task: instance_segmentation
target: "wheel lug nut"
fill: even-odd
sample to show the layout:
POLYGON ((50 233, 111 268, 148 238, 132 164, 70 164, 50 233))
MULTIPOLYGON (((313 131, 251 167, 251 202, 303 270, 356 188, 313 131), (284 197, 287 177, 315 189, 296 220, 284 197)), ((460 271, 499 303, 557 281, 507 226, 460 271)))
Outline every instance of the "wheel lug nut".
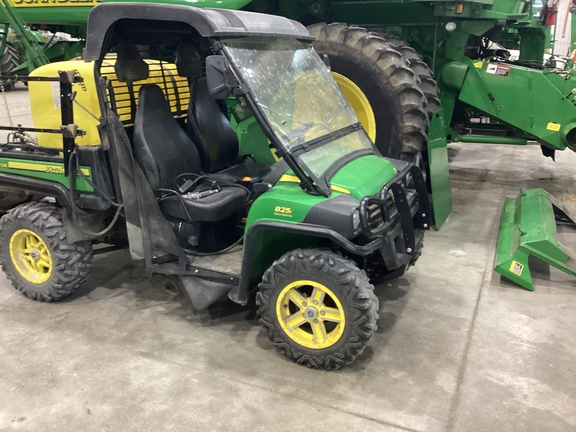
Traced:
POLYGON ((316 301, 313 301, 314 306, 315 305, 318 305, 318 301, 314 300, 316 301))
POLYGON ((318 323, 318 320, 316 319, 314 319, 314 323, 318 323))
POLYGON ((307 302, 303 302, 302 305, 302 306, 306 307, 304 306, 307 306, 307 302))
POLYGON ((321 311, 320 313, 323 317, 325 315, 325 311, 321 311))

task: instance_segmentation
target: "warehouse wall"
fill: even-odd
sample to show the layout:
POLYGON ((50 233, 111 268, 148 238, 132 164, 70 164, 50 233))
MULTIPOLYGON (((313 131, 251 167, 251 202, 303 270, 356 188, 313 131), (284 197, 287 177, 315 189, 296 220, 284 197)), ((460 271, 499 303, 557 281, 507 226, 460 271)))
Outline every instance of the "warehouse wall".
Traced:
POLYGON ((567 10, 572 0, 559 0, 559 5, 555 31, 555 35, 554 54, 561 56, 570 56, 571 23, 571 14, 567 14, 567 10), (567 18, 566 27, 564 31, 564 24, 567 18))

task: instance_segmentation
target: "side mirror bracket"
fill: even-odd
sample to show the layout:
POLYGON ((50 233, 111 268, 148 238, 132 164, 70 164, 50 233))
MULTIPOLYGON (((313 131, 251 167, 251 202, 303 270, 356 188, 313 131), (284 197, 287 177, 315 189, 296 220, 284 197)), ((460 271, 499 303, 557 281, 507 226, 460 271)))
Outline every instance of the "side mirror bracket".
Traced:
POLYGON ((239 84, 230 66, 228 59, 222 55, 211 55, 206 58, 206 73, 207 83, 210 95, 215 99, 225 99, 232 95, 237 93, 237 89, 239 88, 239 84))
POLYGON ((325 65, 329 71, 331 71, 331 67, 330 60, 327 54, 323 54, 322 58, 325 65))

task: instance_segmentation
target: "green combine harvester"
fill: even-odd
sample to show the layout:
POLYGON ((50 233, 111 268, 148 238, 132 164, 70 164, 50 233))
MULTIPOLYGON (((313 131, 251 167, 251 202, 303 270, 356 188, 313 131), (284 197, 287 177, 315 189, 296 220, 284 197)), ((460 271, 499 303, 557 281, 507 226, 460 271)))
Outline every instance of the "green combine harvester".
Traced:
MULTIPOLYGON (((551 26, 555 21, 555 11, 547 6, 535 6, 535 2, 516 0, 442 1, 350 0, 225 0, 221 1, 199 0, 194 6, 249 10, 283 16, 303 22, 315 38, 314 47, 319 54, 328 56, 333 76, 353 108, 359 120, 382 155, 412 161, 417 154, 424 154, 435 225, 440 228, 452 210, 446 146, 451 142, 522 145, 536 144, 541 146, 543 155, 554 158, 557 150, 576 149, 576 79, 570 71, 555 67, 561 62, 544 61, 545 50, 551 46, 551 26)), ((52 3, 13 1, 4 8, 16 10, 27 25, 52 31, 65 31, 81 39, 85 38, 87 17, 95 2, 66 2, 52 3)), ((232 123, 238 132, 242 148, 269 165, 275 161, 270 154, 262 150, 267 139, 252 116, 234 100, 228 106, 232 123)), ((518 238, 517 247, 521 247, 520 220, 545 218, 547 226, 554 226, 553 213, 530 206, 528 211, 520 199, 511 223, 504 223, 501 238, 518 238)), ((574 253, 558 245, 567 258, 562 263, 564 270, 569 268, 574 253)), ((64 59, 77 55, 77 49, 65 46, 59 49, 64 59)), ((509 270, 512 266, 498 265, 497 270, 511 278, 516 277, 509 270)), ((540 257, 551 263, 559 262, 545 252, 540 257)), ((185 0, 156 3, 189 5, 185 0)), ((4 22, 11 23, 6 12, 4 22)), ((498 261, 505 262, 501 252, 498 261)), ((527 265, 520 272, 528 272, 527 265)))

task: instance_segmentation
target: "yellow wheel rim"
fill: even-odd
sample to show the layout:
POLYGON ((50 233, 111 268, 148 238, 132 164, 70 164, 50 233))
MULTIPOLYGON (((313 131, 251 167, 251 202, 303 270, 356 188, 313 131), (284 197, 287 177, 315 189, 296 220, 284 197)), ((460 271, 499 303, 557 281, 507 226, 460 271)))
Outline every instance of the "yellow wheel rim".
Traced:
POLYGON ((13 234, 10 240, 9 250, 12 261, 16 269, 25 280, 34 284, 40 284, 44 283, 49 279, 52 272, 52 264, 51 255, 47 245, 37 233, 27 229, 20 229, 13 234))
POLYGON ((376 122, 374 112, 368 99, 362 90, 352 81, 346 77, 336 72, 332 72, 333 77, 352 107, 359 121, 366 131, 373 143, 376 137, 376 122))
POLYGON ((342 336, 345 326, 345 316, 343 307, 338 299, 331 290, 319 283, 307 280, 299 280, 288 285, 280 292, 276 304, 276 311, 279 322, 283 330, 292 340, 302 346, 313 349, 325 349, 335 344, 342 336))

